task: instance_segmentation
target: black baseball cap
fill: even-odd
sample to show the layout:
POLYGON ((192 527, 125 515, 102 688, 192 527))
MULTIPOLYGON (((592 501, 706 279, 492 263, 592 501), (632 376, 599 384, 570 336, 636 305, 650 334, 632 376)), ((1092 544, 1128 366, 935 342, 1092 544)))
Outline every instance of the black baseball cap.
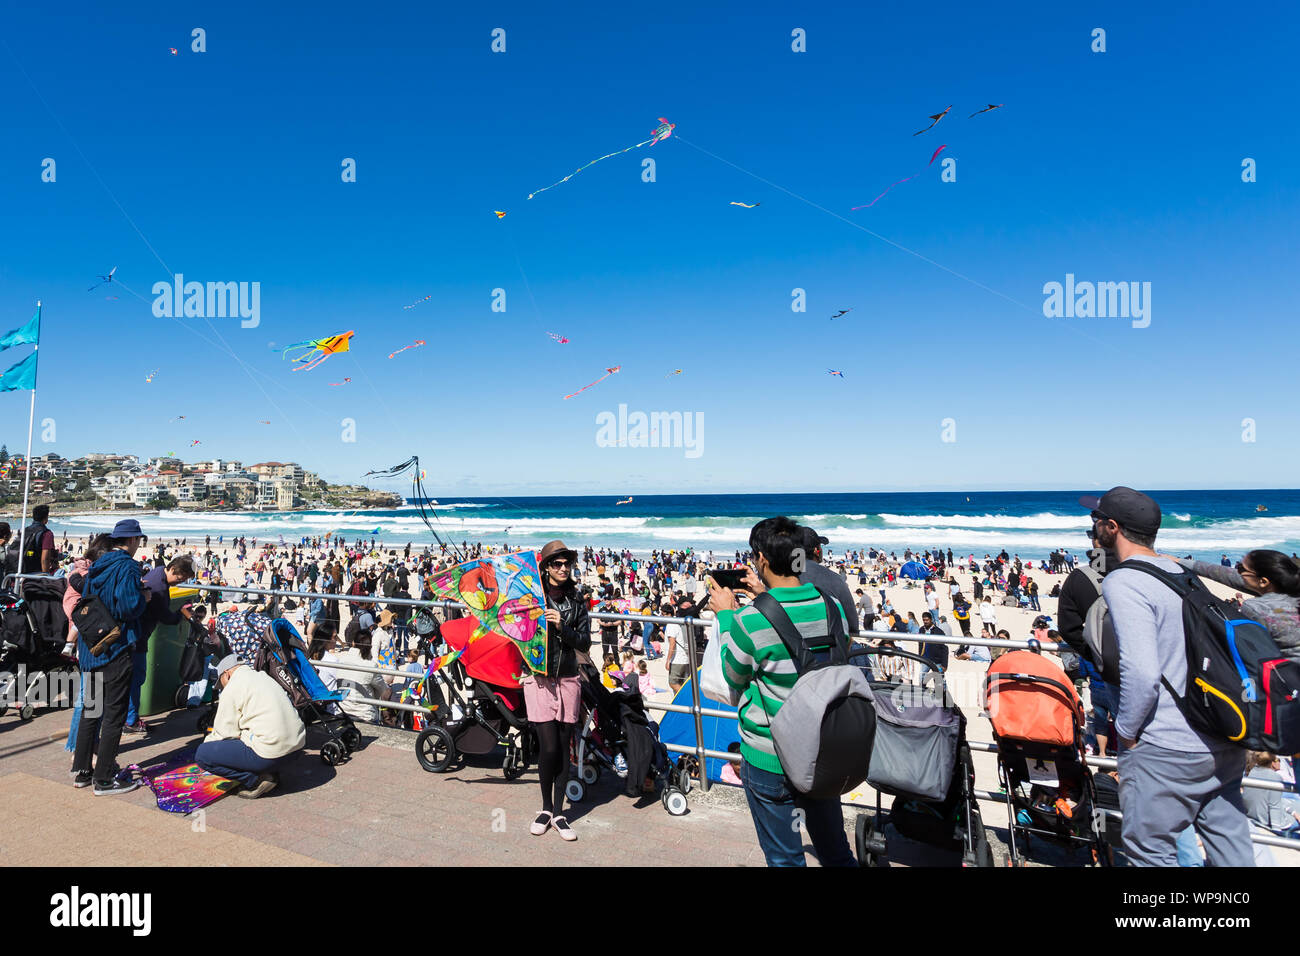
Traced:
POLYGON ((1156 501, 1149 496, 1126 486, 1118 486, 1111 489, 1099 498, 1095 496, 1083 496, 1078 499, 1080 506, 1090 509, 1093 519, 1103 518, 1114 520, 1123 528, 1145 535, 1152 535, 1158 532, 1162 518, 1161 510, 1156 501))
POLYGON ((804 546, 810 550, 814 550, 821 545, 828 544, 830 540, 826 537, 821 535, 809 526, 801 526, 802 534, 804 541, 804 546))

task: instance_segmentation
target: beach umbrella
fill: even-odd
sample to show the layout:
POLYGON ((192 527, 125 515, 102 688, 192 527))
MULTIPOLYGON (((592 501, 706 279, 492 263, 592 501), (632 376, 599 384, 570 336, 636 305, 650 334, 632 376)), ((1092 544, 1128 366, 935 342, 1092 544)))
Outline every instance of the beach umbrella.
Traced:
MULTIPOLYGON (((703 742, 706 749, 724 752, 728 750, 729 745, 740 742, 739 725, 737 720, 706 715, 701 717, 703 734, 703 742)), ((693 748, 696 744, 694 716, 689 713, 668 712, 663 714, 660 723, 660 739, 662 743, 679 745, 693 748)), ((692 707, 692 681, 687 681, 674 697, 672 704, 692 707)), ((707 771, 712 782, 718 780, 721 776, 723 761, 717 758, 707 758, 707 771)), ((737 709, 702 697, 701 706, 706 708, 735 713, 737 709)), ((680 755, 670 751, 669 758, 675 762, 680 755)))
POLYGON ((899 571, 899 576, 903 578, 907 578, 915 580, 927 580, 931 575, 930 569, 919 563, 914 561, 910 561, 903 564, 899 571))

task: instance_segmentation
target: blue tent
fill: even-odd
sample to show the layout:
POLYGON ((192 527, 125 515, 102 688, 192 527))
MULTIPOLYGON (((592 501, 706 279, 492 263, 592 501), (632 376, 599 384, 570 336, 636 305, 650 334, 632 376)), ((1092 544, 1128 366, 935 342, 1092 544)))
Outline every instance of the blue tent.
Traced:
MULTIPOLYGON (((666 744, 675 744, 692 748, 696 746, 694 715, 689 713, 666 712, 662 714, 660 720, 660 740, 666 744)), ((740 742, 739 725, 736 720, 703 715, 701 717, 705 749, 726 752, 730 744, 740 742)), ((688 707, 692 706, 692 682, 688 681, 677 693, 672 703, 688 707)), ((717 758, 707 758, 707 771, 711 782, 718 780, 721 774, 723 761, 717 758)), ((737 710, 725 704, 701 697, 701 707, 731 712, 737 710)), ((680 755, 670 751, 669 757, 675 762, 680 755)))
POLYGON ((899 571, 899 576, 903 578, 907 578, 915 580, 927 580, 931 575, 930 569, 919 563, 914 561, 910 561, 903 564, 899 571))

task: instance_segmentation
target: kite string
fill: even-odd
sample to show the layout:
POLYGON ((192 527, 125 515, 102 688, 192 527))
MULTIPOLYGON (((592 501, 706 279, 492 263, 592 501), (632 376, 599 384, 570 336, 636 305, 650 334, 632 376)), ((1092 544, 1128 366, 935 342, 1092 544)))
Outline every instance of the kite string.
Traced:
POLYGON ((529 199, 540 193, 566 182, 583 170, 601 161, 647 145, 655 141, 653 135, 650 139, 597 158, 582 166, 562 179, 550 185, 529 194, 529 199))

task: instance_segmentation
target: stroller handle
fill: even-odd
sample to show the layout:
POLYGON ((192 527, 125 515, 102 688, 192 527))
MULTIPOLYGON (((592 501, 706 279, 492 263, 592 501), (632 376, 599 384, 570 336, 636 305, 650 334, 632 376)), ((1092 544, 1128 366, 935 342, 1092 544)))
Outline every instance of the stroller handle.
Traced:
POLYGON ((903 658, 918 662, 930 669, 942 675, 946 670, 943 666, 921 655, 895 648, 859 648, 850 652, 848 656, 851 663, 855 657, 886 656, 903 658))
MULTIPOLYGON (((1060 690, 1069 701, 1074 693, 1073 689, 1051 678, 1024 673, 1004 672, 988 673, 985 680, 985 698, 997 690, 992 686, 994 680, 1011 680, 1017 682, 1045 684, 1060 690)), ((1078 706, 1070 708, 1079 714, 1083 714, 1083 708, 1081 700, 1078 706)))

